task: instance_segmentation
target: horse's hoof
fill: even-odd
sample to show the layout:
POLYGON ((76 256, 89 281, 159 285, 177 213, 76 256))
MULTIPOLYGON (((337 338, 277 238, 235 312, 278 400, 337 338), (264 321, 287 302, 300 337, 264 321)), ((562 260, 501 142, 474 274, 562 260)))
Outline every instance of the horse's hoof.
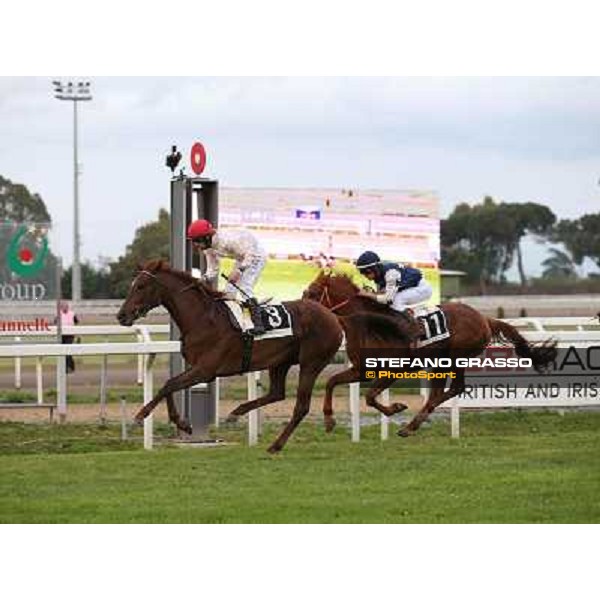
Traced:
POLYGON ((132 423, 133 426, 137 426, 139 427, 143 426, 145 417, 143 416, 137 415, 135 416, 134 417, 132 423))
POLYGON ((238 422, 239 418, 239 416, 231 413, 226 417, 225 422, 227 424, 235 424, 238 422))
POLYGON ((412 432, 406 428, 402 428, 397 431, 397 435, 401 437, 410 437, 412 434, 412 432))
POLYGON ((402 403, 393 403, 390 407, 394 410, 394 414, 398 414, 406 410, 407 410, 408 406, 402 403))
POLYGON ((336 426, 336 420, 334 419, 329 419, 325 421, 325 431, 328 433, 332 433, 336 426))
POLYGON ((185 421, 183 421, 179 423, 178 422, 177 427, 178 429, 190 435, 194 432, 189 422, 185 421))
POLYGON ((280 452, 282 448, 275 444, 273 444, 267 448, 267 452, 270 454, 276 454, 280 452))

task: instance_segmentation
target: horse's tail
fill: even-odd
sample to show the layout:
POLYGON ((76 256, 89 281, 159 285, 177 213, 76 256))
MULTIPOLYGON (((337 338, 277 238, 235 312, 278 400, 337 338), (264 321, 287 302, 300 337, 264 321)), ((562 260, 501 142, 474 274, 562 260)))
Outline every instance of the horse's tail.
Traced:
POLYGON ((515 327, 503 321, 497 319, 489 318, 488 320, 492 333, 494 342, 504 342, 508 341, 513 343, 518 356, 524 358, 530 358, 536 371, 541 372, 545 371, 555 359, 557 354, 556 346, 558 342, 550 338, 540 343, 533 343, 526 340, 518 331, 515 327))
POLYGON ((389 344, 408 344, 411 338, 407 333, 399 319, 390 316, 361 312, 338 318, 339 318, 346 335, 346 339, 355 342, 361 347, 369 347, 369 343, 371 344, 379 342, 389 344))

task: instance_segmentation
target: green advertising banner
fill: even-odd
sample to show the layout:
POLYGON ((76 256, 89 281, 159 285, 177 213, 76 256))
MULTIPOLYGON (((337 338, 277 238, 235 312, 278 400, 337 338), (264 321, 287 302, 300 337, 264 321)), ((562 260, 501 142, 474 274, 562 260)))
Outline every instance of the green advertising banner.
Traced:
POLYGON ((57 259, 51 250, 51 225, 46 223, 0 223, 0 309, 3 303, 32 303, 57 299, 56 274, 57 259))

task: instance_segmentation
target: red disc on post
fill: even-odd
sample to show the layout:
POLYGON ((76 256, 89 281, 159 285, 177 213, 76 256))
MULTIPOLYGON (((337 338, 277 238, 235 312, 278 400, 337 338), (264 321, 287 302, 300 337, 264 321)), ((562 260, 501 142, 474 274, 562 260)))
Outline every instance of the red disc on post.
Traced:
POLYGON ((191 149, 191 154, 190 158, 191 162, 191 167, 193 171, 196 175, 200 175, 203 172, 206 165, 206 153, 204 148, 201 143, 197 142, 198 143, 194 143, 191 149))

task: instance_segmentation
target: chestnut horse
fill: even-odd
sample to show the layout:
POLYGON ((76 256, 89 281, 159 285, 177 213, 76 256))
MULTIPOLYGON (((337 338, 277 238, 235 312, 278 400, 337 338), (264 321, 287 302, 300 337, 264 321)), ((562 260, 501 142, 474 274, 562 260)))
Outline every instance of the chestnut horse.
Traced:
MULTIPOLYGON (((228 376, 241 373, 245 346, 241 334, 232 324, 222 293, 214 291, 187 273, 172 269, 164 261, 154 260, 144 264, 134 278, 129 293, 116 317, 122 325, 129 326, 157 306, 164 305, 180 331, 182 354, 189 366, 185 371, 168 380, 149 403, 139 410, 135 418, 138 423, 144 420, 164 397, 167 402, 169 419, 181 430, 191 433, 190 424, 181 420, 172 397, 173 393, 201 382, 210 382, 219 376, 228 376)), ((252 410, 284 399, 287 373, 292 365, 299 364, 300 368, 296 402, 291 419, 268 450, 273 453, 281 450, 292 433, 309 411, 312 392, 316 378, 338 350, 343 337, 343 331, 336 317, 328 310, 316 302, 299 300, 284 303, 292 319, 292 336, 254 341, 252 355, 247 370, 254 371, 268 369, 270 381, 269 392, 256 400, 245 402, 232 411, 230 417, 235 418, 252 410)))
MULTIPOLYGON (((421 348, 411 348, 407 325, 406 316, 384 305, 358 295, 359 289, 346 274, 329 274, 321 272, 304 293, 304 298, 315 300, 329 309, 339 317, 346 334, 346 347, 351 367, 331 377, 327 382, 323 410, 326 429, 330 432, 335 425, 332 404, 333 390, 337 385, 360 381, 360 358, 359 353, 361 348, 400 348, 409 349, 410 355, 422 358, 431 357, 466 358, 478 356, 491 341, 512 342, 518 356, 532 359, 533 367, 542 372, 556 357, 556 342, 551 340, 538 344, 530 343, 512 326, 502 321, 486 317, 468 305, 460 303, 445 303, 440 306, 445 315, 450 337, 421 348)), ((446 378, 433 379, 428 399, 412 420, 398 431, 398 435, 405 437, 414 433, 436 407, 465 391, 465 368, 452 368, 456 375, 451 381, 450 389, 445 390, 446 378)), ((366 395, 366 403, 388 416, 399 413, 408 407, 398 402, 387 407, 376 400, 377 396, 392 384, 393 379, 372 379, 372 385, 366 395)))

